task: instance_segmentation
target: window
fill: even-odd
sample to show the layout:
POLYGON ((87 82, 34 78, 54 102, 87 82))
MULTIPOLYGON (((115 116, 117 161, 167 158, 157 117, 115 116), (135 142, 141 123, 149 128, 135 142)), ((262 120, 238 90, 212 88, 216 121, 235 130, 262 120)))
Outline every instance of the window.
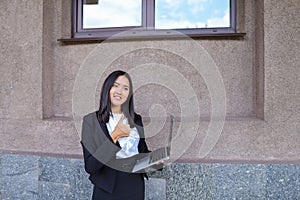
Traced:
MULTIPOLYGON (((148 31, 146 36, 162 36, 170 34, 170 29, 195 37, 203 35, 224 35, 236 32, 236 0, 132 0, 128 1, 124 0, 73 0, 73 19, 72 28, 73 38, 100 38, 104 39, 122 31, 138 28, 148 31)), ((128 35, 128 37, 139 37, 138 31, 134 31, 134 35, 128 35)))

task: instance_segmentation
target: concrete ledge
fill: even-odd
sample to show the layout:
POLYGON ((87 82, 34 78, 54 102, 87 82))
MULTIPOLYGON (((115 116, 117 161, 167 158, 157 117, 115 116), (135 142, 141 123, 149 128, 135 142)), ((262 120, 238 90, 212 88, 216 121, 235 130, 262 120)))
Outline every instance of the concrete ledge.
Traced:
MULTIPOLYGON (((298 153, 300 149, 298 133, 299 128, 297 123, 291 122, 285 122, 284 126, 278 128, 278 124, 268 122, 254 118, 249 118, 241 120, 226 120, 223 130, 216 144, 208 155, 204 158, 199 157, 199 150, 203 142, 209 122, 207 121, 199 121, 189 122, 192 127, 199 122, 198 134, 194 137, 187 132, 179 134, 183 134, 192 141, 190 146, 183 146, 186 144, 181 142, 181 145, 173 145, 173 150, 185 151, 183 155, 175 162, 186 163, 186 162, 193 163, 268 163, 300 163, 300 159, 298 153)), ((0 119, 0 126, 1 129, 0 134, 1 139, 0 146, 0 153, 29 154, 41 156, 78 158, 82 158, 82 149, 80 143, 80 136, 75 127, 74 121, 70 119, 33 120, 0 119)), ((152 138, 147 138, 147 143, 150 149, 155 149, 163 145, 159 138, 154 137, 152 138)), ((182 122, 175 121, 177 125, 182 122)))

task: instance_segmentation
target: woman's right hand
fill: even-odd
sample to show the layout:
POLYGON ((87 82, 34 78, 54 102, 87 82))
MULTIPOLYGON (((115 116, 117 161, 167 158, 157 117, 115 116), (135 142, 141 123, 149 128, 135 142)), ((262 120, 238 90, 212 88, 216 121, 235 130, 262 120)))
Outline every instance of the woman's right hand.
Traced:
POLYGON ((118 139, 124 137, 128 137, 130 134, 130 125, 128 124, 124 124, 123 121, 125 118, 124 114, 123 113, 117 125, 111 135, 112 139, 113 139, 114 143, 116 143, 118 139))

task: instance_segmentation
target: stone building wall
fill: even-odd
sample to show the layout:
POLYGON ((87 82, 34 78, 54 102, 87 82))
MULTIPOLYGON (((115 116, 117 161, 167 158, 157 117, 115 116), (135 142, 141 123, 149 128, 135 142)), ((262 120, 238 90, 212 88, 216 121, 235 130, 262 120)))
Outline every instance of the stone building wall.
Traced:
MULTIPOLYGON (((189 83, 195 94, 199 103, 200 117, 191 114, 184 118, 180 117, 184 109, 174 93, 161 85, 150 84, 137 88, 135 94, 136 110, 144 116, 145 125, 150 124, 151 113, 163 108, 166 113, 174 113, 176 120, 176 131, 181 123, 193 127, 198 126, 187 148, 183 150, 174 163, 175 168, 180 168, 180 174, 188 173, 183 168, 196 166, 201 168, 203 163, 209 163, 214 166, 220 163, 223 168, 230 168, 230 163, 235 163, 240 170, 240 164, 253 164, 260 169, 252 171, 263 183, 258 190, 265 191, 266 175, 276 168, 284 180, 289 179, 290 174, 294 174, 294 167, 299 169, 300 136, 300 121, 299 108, 300 100, 299 87, 300 83, 299 50, 299 13, 300 5, 296 0, 286 1, 276 1, 266 0, 246 1, 240 0, 238 4, 238 30, 247 34, 242 38, 210 38, 193 40, 193 44, 201 46, 215 64, 220 73, 226 94, 226 116, 222 131, 206 156, 201 156, 199 152, 207 140, 204 140, 210 123, 211 111, 213 107, 210 90, 205 76, 201 76, 186 59, 166 51, 140 50, 124 54, 106 67, 106 71, 99 76, 93 100, 96 109, 100 85, 104 78, 110 71, 120 68, 132 72, 148 63, 154 62, 175 71, 189 83), (172 99, 166 103, 164 94, 172 99), (152 105, 160 104, 153 109, 152 105)), ((1 88, 0 101, 0 134, 1 168, 0 184, 8 181, 6 172, 10 167, 3 158, 12 157, 20 161, 27 158, 34 159, 34 166, 40 160, 51 158, 62 159, 82 159, 80 136, 73 121, 72 98, 75 80, 87 57, 99 46, 116 50, 135 44, 150 44, 156 41, 130 41, 98 43, 61 43, 58 39, 71 37, 71 0, 12 0, 0 2, 1 43, 0 54, 0 84, 1 88)), ((155 148, 159 141, 158 137, 148 137, 149 148, 155 148)), ((298 181, 290 181, 285 187, 297 188, 298 181)), ((183 48, 176 46, 174 52, 184 52, 183 48)), ((230 185, 227 179, 219 179, 222 183, 230 185)), ((176 186, 171 182, 167 182, 166 188, 176 186)), ((164 183, 165 178, 161 176, 157 183, 164 183)), ((203 56, 191 51, 194 58, 203 56)), ((163 68, 155 68, 159 73, 163 75, 163 68)), ((178 41, 162 42, 165 46, 178 41)), ((143 78, 135 78, 134 82, 139 83, 143 78)), ((175 173, 170 166, 168 173, 175 173)), ((222 170, 217 173, 226 174, 226 170, 222 170)), ((1 191, 7 186, 0 185, 1 191)), ((192 175, 187 180, 193 180, 192 175)), ((283 188, 278 182, 278 188, 283 188)), ((105 64, 100 62, 99 67, 105 64)), ((243 192, 248 192, 241 187, 243 192)), ((185 91, 179 90, 179 94, 185 91)))

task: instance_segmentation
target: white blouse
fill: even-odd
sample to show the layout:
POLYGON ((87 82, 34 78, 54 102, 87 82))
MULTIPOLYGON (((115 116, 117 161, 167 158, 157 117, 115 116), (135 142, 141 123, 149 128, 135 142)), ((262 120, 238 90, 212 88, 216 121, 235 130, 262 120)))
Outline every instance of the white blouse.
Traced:
MULTIPOLYGON (((127 137, 123 137, 118 139, 118 141, 121 147, 121 149, 118 153, 117 151, 116 157, 117 159, 130 157, 139 153, 138 150, 138 145, 140 138, 137 130, 135 126, 134 128, 130 128, 130 135, 127 137)), ((122 114, 110 114, 110 117, 108 123, 106 123, 107 128, 110 135, 111 135, 118 123, 120 119, 122 114)), ((125 116, 125 118, 123 121, 124 124, 128 124, 128 120, 125 116)))

